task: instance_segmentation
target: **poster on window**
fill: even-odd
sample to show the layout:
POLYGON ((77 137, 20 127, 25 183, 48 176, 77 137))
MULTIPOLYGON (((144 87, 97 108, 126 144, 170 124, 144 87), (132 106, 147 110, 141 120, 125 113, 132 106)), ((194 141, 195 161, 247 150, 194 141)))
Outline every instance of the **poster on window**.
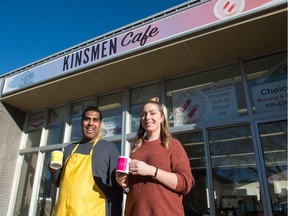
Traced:
POLYGON ((43 125, 45 117, 45 113, 46 113, 45 111, 41 111, 39 112, 38 112, 30 114, 29 119, 27 130, 27 132, 38 129, 41 129, 43 125))
POLYGON ((122 128, 122 123, 121 119, 122 117, 120 114, 119 116, 115 116, 103 118, 102 123, 102 129, 101 127, 100 135, 101 137, 105 137, 121 134, 122 128))
POLYGON ((272 111, 281 110, 287 109, 287 80, 285 79, 283 80, 277 81, 255 86, 252 88, 252 92, 255 109, 255 111, 259 113, 260 112, 272 111))
POLYGON ((228 81, 223 81, 203 86, 196 88, 192 88, 186 89, 182 91, 172 92, 172 96, 174 117, 174 126, 176 126, 195 123, 203 121, 207 121, 223 119, 225 118, 238 116, 238 109, 235 90, 234 82, 230 80, 228 81))

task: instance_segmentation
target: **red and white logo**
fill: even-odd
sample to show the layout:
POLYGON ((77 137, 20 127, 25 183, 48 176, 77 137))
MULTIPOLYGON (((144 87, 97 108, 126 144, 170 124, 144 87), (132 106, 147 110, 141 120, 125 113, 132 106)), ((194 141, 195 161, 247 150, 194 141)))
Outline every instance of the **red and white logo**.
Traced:
POLYGON ((241 13, 243 10, 245 6, 245 0, 218 0, 214 7, 214 13, 217 18, 222 19, 228 18, 236 15, 241 13))

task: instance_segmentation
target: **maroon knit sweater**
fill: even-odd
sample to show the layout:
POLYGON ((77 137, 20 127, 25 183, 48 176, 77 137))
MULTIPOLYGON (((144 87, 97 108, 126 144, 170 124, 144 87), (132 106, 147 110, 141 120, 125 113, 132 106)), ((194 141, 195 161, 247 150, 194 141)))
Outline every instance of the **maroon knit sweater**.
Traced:
POLYGON ((182 196, 189 192, 194 185, 194 179, 190 168, 190 164, 186 153, 180 142, 174 138, 170 148, 168 150, 161 145, 161 140, 159 139, 154 141, 145 141, 139 149, 131 155, 131 158, 143 161, 150 165, 157 167, 162 170, 175 173, 177 176, 177 186, 175 191, 167 188, 156 180, 155 180, 150 176, 129 176, 129 182, 130 190, 127 195, 125 211, 125 216, 180 216, 184 215, 184 212, 182 204, 182 196))

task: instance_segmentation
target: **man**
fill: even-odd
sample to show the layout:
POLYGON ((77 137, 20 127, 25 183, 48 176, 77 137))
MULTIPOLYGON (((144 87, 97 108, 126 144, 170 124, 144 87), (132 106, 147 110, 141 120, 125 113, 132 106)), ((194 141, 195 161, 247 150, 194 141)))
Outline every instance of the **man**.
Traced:
POLYGON ((115 180, 115 171, 119 154, 119 151, 113 143, 99 139, 99 133, 102 123, 102 115, 100 111, 97 107, 92 106, 85 109, 83 114, 81 123, 82 129, 82 139, 80 142, 71 144, 66 147, 64 151, 64 165, 60 170, 49 169, 52 174, 52 182, 57 186, 59 186, 59 196, 52 215, 59 216, 81 216, 79 215, 88 216, 120 216, 122 212, 122 190, 115 180))

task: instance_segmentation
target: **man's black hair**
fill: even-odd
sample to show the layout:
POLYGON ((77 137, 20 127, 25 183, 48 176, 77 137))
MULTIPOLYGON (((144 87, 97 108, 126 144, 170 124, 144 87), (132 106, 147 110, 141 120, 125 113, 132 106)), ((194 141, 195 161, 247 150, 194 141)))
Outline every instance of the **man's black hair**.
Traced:
POLYGON ((102 114, 98 107, 94 106, 90 106, 86 108, 85 109, 82 115, 82 120, 81 120, 82 122, 85 116, 86 112, 91 111, 98 112, 99 114, 100 121, 102 121, 102 114))

